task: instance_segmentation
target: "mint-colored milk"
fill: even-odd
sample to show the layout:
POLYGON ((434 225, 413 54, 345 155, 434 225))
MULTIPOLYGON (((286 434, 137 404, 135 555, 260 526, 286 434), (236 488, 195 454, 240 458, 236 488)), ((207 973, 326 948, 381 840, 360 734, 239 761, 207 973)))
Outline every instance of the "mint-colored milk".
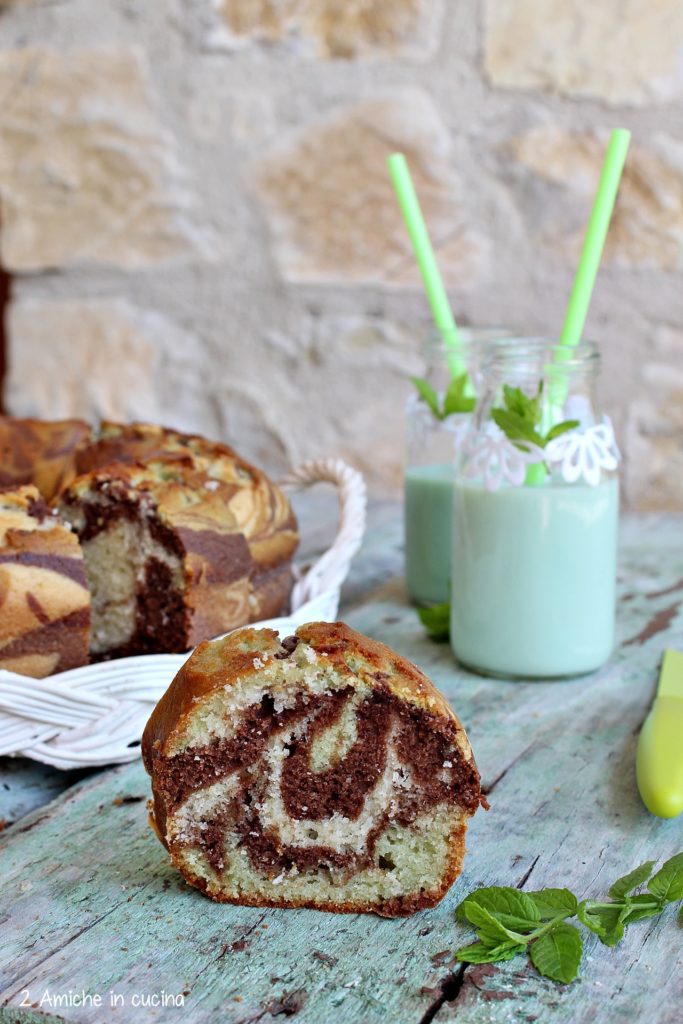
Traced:
POLYGON ((454 471, 452 464, 435 465, 412 467, 406 470, 404 488, 406 583, 411 600, 419 604, 435 604, 448 600, 450 591, 453 483, 454 471))
POLYGON ((495 675, 525 677, 555 677, 594 671, 610 657, 614 639, 616 558, 619 496, 616 478, 592 487, 588 485, 525 486, 489 492, 482 487, 459 482, 454 488, 453 564, 457 565, 457 584, 454 588, 451 617, 451 644, 456 655, 463 664, 495 675))

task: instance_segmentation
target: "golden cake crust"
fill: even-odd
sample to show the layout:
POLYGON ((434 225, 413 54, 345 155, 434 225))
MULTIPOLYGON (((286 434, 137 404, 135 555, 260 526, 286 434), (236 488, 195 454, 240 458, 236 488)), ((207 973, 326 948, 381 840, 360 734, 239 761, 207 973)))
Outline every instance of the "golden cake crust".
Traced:
POLYGON ((0 416, 0 487, 10 487, 25 484, 34 484, 47 502, 51 501, 76 475, 76 464, 79 452, 88 444, 91 434, 91 426, 82 420, 45 421, 36 419, 0 416))

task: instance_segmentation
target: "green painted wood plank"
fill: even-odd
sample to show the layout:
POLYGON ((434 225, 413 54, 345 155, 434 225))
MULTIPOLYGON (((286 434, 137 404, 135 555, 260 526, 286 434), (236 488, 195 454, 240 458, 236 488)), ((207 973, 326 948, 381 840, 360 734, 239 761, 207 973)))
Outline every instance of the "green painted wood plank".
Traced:
POLYGON ((35 809, 49 802, 86 775, 91 774, 88 770, 80 771, 59 772, 48 766, 22 758, 6 758, 0 758, 0 831, 7 828, 35 809))
MULTIPOLYGON (((627 643, 674 603, 682 600, 683 552, 678 550, 679 523, 661 523, 626 534, 622 562, 620 648, 612 664, 596 676, 566 683, 516 684, 488 681, 457 670, 446 648, 426 641, 396 582, 378 583, 372 601, 351 611, 348 621, 397 647, 432 673, 467 725, 485 779, 492 787, 492 811, 476 816, 470 833, 464 877, 437 909, 400 921, 299 911, 280 912, 217 906, 187 888, 167 865, 163 851, 146 827, 143 801, 135 800, 147 792, 147 779, 138 764, 84 782, 7 833, 1 858, 4 893, 11 899, 0 931, 1 999, 16 1007, 26 986, 34 998, 46 989, 60 993, 87 986, 91 992, 123 994, 127 1005, 115 1015, 120 1020, 234 1021, 238 1024, 288 1014, 300 1021, 416 1022, 439 1002, 440 985, 450 972, 449 953, 467 934, 451 917, 458 899, 478 884, 519 884, 531 867, 530 886, 568 882, 581 894, 606 888, 613 877, 647 857, 666 857, 683 845, 680 822, 659 822, 640 805, 633 775, 634 737, 653 693, 659 656, 664 644, 683 646, 683 622, 676 610, 663 631, 640 643, 627 643), (187 992, 184 1009, 142 1010, 130 1006, 134 993, 187 992)), ((539 1019, 543 1021, 634 1020, 669 1022, 679 976, 673 971, 680 948, 680 931, 670 921, 635 925, 627 941, 615 951, 590 945, 581 982, 568 988, 554 987, 516 961, 493 971, 469 970, 455 1002, 441 1005, 436 1020, 501 1021, 539 1019)), ((69 1009, 58 1014, 73 1021, 102 1021, 93 1011, 69 1009)))

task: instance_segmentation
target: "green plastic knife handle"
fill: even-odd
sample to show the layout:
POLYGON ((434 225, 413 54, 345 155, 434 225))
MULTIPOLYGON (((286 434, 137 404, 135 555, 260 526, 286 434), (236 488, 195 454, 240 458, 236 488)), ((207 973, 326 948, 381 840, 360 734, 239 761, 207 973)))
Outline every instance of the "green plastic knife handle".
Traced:
POLYGON ((683 698, 662 696, 656 698, 642 728, 638 742, 636 758, 636 773, 638 785, 644 804, 651 813, 662 818, 674 818, 683 812, 683 698))

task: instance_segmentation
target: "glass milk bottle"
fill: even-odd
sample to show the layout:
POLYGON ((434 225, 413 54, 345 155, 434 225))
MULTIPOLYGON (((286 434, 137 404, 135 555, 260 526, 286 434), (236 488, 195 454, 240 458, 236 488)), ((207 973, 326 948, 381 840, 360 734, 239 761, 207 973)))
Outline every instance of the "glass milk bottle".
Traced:
POLYGON ((426 390, 414 390, 408 400, 406 411, 406 465, 404 481, 404 508, 406 581, 410 599, 421 606, 447 602, 450 592, 453 478, 455 454, 475 403, 474 390, 477 385, 479 363, 488 343, 505 337, 507 332, 500 328, 460 329, 458 355, 454 362, 451 339, 436 331, 426 338, 424 348, 426 390), (461 376, 466 369, 469 379, 466 385, 461 376))
POLYGON ((586 343, 570 350, 538 338, 491 348, 483 376, 480 400, 457 460, 454 486, 452 554, 454 581, 451 615, 451 645, 460 663, 480 673, 518 678, 547 678, 571 676, 596 670, 610 657, 614 640, 616 561, 619 491, 617 472, 619 457, 610 420, 602 413, 595 392, 601 361, 596 346, 586 343))

